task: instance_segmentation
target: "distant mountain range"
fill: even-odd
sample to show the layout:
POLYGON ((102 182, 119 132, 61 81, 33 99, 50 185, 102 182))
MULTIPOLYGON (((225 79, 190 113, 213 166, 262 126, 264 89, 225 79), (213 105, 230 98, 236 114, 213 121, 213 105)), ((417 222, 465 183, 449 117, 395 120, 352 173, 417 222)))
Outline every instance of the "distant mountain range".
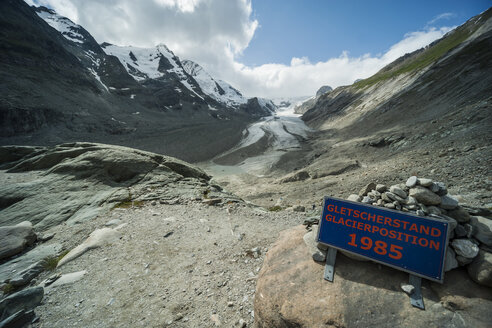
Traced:
POLYGON ((73 141, 93 141, 119 144, 167 154, 191 161, 200 160, 211 157, 232 146, 240 139, 242 130, 251 122, 262 116, 271 115, 277 108, 269 101, 255 98, 247 99, 237 90, 224 81, 216 80, 199 65, 190 61, 182 61, 163 44, 147 49, 99 43, 81 26, 45 7, 30 7, 21 0, 5 0, 0 3, 1 48, 0 61, 0 144, 32 144, 47 145, 73 141))

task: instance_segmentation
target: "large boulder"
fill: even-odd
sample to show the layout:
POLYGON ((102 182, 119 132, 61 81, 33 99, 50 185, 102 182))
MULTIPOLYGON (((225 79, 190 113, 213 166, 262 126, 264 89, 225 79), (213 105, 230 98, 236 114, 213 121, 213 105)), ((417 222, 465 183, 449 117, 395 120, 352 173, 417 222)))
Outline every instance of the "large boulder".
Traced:
POLYGON ((473 280, 482 285, 492 287, 492 253, 487 252, 483 250, 480 250, 478 255, 473 261, 467 268, 470 276, 473 280))
POLYGON ((464 269, 456 269, 447 273, 444 285, 423 280, 422 289, 426 311, 422 311, 411 306, 409 297, 400 290, 400 283, 408 281, 408 274, 373 262, 358 262, 339 254, 336 263, 334 282, 330 283, 323 279, 324 264, 314 262, 303 238, 306 228, 299 226, 281 233, 279 239, 268 252, 258 278, 255 300, 255 320, 260 328, 275 327, 434 327, 489 327, 492 320, 492 289, 478 285, 470 279, 464 269))
MULTIPOLYGON (((226 202, 234 196, 219 191, 215 193, 210 183, 210 176, 195 166, 174 158, 130 148, 92 143, 73 143, 39 148, 32 152, 19 151, 19 156, 12 157, 12 161, 3 163, 2 168, 7 170, 0 173, 13 176, 15 183, 0 185, 0 226, 19 223, 27 218, 31 221, 37 231, 43 231, 64 222, 71 225, 90 220, 122 203, 131 204, 135 201, 162 200, 168 201, 173 199, 194 200, 199 199, 208 191, 210 197, 223 198, 226 202), (14 177, 20 172, 30 172, 23 176, 23 182, 14 177)), ((16 151, 15 146, 9 146, 8 151, 16 151)), ((0 155, 4 148, 0 146, 0 155)))
POLYGON ((30 246, 35 242, 37 237, 33 230, 33 227, 31 223, 27 221, 25 221, 13 226, 8 226, 0 227, 0 260, 4 259, 22 252, 26 248, 30 246))

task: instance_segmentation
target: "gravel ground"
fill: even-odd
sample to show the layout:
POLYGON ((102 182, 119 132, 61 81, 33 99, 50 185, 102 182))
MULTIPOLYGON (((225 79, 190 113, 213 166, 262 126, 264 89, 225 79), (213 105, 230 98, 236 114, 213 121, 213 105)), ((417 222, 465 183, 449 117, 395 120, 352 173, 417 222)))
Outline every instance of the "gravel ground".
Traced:
POLYGON ((87 274, 80 280, 73 283, 48 289, 42 304, 35 311, 41 318, 35 327, 210 327, 221 325, 227 327, 251 327, 254 321, 253 301, 255 296, 256 277, 268 248, 276 239, 280 230, 302 223, 307 213, 285 212, 275 213, 267 212, 260 208, 237 204, 226 205, 222 207, 205 205, 199 202, 179 205, 147 204, 139 208, 117 209, 88 223, 74 226, 60 225, 51 230, 57 234, 50 242, 62 242, 69 249, 83 241, 94 229, 103 227, 110 220, 119 219, 124 226, 119 229, 123 237, 114 244, 91 250, 53 272, 44 274, 38 278, 38 282, 54 273, 67 273, 86 270, 87 274))

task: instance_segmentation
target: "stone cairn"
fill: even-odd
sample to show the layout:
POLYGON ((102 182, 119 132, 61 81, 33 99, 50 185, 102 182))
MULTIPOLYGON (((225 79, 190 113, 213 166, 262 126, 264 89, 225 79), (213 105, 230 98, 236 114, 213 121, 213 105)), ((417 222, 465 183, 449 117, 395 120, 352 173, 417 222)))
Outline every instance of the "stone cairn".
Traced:
MULTIPOLYGON (((450 221, 450 234, 445 263, 445 272, 460 267, 465 266, 471 278, 479 284, 492 287, 492 220, 482 215, 490 216, 490 211, 483 209, 466 208, 460 205, 457 199, 449 194, 445 184, 428 179, 412 176, 403 184, 398 184, 388 187, 383 184, 370 183, 360 190, 359 194, 351 194, 347 199, 351 201, 359 202, 415 214, 421 216, 427 216, 450 221)), ((305 239, 312 253, 314 261, 324 261, 326 257, 326 247, 319 244, 315 247, 309 239, 313 238, 315 234, 311 232, 305 239)))

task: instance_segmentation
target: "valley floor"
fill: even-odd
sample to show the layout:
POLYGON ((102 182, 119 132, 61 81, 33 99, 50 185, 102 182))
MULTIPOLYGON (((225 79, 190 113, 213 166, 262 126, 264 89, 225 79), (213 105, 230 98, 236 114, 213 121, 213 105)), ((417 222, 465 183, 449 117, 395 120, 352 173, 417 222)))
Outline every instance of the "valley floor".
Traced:
MULTIPOLYGON (((245 326, 252 326, 254 318, 253 304, 257 276, 268 248, 276 239, 280 231, 303 222, 306 213, 271 213, 258 208, 236 205, 218 207, 205 205, 200 202, 192 202, 185 205, 147 204, 141 208, 117 209, 86 224, 73 226, 61 225, 51 230, 56 233, 53 242, 59 242, 71 248, 83 241, 89 233, 115 219, 120 219, 122 238, 112 245, 92 250, 55 271, 64 273, 88 271, 82 279, 73 283, 47 289, 43 303, 35 310, 41 318, 37 327, 215 327, 220 322, 223 327, 239 326, 239 322, 245 326)), ((52 274, 44 273, 40 280, 52 274)))

